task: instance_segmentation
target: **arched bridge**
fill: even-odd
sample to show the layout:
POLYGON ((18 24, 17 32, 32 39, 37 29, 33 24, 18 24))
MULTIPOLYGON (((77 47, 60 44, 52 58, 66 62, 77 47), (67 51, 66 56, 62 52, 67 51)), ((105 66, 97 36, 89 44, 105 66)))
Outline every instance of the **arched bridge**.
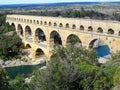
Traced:
POLYGON ((71 18, 53 17, 36 16, 24 15, 7 15, 6 20, 9 24, 13 26, 16 31, 20 36, 25 44, 25 45, 27 48, 31 48, 32 52, 32 57, 33 59, 37 58, 37 55, 41 54, 47 56, 45 57, 50 58, 51 54, 50 52, 54 45, 55 44, 59 44, 65 47, 66 47, 67 44, 72 43, 73 45, 72 39, 73 41, 75 37, 77 37, 76 41, 80 41, 80 44, 75 44, 78 46, 82 46, 88 48, 93 48, 102 45, 108 45, 110 49, 111 52, 115 52, 120 51, 120 47, 119 49, 120 43, 120 22, 114 21, 99 20, 83 19, 71 18), (79 40, 77 40, 78 38, 79 40))

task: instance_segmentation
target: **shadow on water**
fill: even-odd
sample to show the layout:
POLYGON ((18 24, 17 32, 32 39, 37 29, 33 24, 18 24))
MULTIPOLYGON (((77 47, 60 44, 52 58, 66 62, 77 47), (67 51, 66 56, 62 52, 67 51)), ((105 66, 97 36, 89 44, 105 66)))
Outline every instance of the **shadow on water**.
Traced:
POLYGON ((94 48, 96 51, 98 55, 98 57, 103 57, 110 54, 110 50, 108 46, 106 45, 102 46, 100 46, 96 48, 94 48))
POLYGON ((8 75, 10 79, 14 79, 18 74, 24 74, 26 78, 28 75, 29 74, 30 74, 35 70, 42 67, 43 66, 45 66, 45 63, 41 63, 43 64, 33 65, 27 65, 19 66, 11 67, 7 67, 5 68, 8 75))

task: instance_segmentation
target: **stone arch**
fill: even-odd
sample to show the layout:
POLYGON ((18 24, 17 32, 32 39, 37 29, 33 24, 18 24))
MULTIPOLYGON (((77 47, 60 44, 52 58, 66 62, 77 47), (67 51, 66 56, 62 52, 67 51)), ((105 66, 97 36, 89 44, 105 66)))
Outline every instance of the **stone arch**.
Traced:
POLYGON ((110 28, 109 30, 108 28, 108 34, 114 34, 114 30, 110 28))
POLYGON ((89 26, 88 29, 88 31, 93 31, 93 27, 91 26, 89 26))
POLYGON ((38 43, 46 41, 46 37, 45 34, 41 28, 37 28, 35 32, 35 42, 38 43))
POLYGON ((29 23, 29 19, 27 19, 27 23, 29 23))
POLYGON ((36 22, 36 20, 33 20, 34 25, 36 22))
POLYGON ((58 26, 57 25, 56 21, 54 24, 54 27, 58 26))
POLYGON ((63 27, 63 24, 61 23, 60 22, 59 27, 63 27))
POLYGON ((25 47, 25 49, 31 49, 32 48, 30 44, 26 44, 25 47))
POLYGON ((65 27, 68 28, 69 28, 69 24, 67 23, 65 27))
POLYGON ((118 36, 120 36, 120 30, 118 33, 118 36))
POLYGON ((37 48, 35 54, 35 58, 38 59, 45 57, 46 57, 44 52, 41 48, 37 48))
POLYGON ((16 28, 14 23, 11 24, 13 31, 16 31, 16 28))
POLYGON ((37 20, 37 24, 39 24, 39 20, 37 20))
POLYGON ((84 30, 84 26, 82 25, 80 25, 80 30, 84 30))
POLYGON ((49 26, 53 25, 51 24, 53 23, 49 22, 49 26))
POLYGON ((48 22, 44 21, 44 25, 47 25, 47 23, 48 22))
POLYGON ((32 31, 30 27, 30 26, 27 25, 25 28, 25 39, 30 42, 34 41, 32 39, 32 31))
POLYGON ((24 22, 26 22, 26 19, 24 19, 24 22))
POLYGON ((72 29, 76 29, 76 25, 74 23, 72 26, 72 29))
POLYGON ((40 22, 41 26, 43 23, 41 20, 40 22))
POLYGON ((23 36, 23 29, 21 24, 18 24, 17 28, 18 32, 19 35, 22 36, 23 36))
POLYGON ((62 45, 62 40, 59 33, 56 31, 52 31, 50 34, 50 47, 54 47, 56 45, 62 45))
POLYGON ((100 26, 97 30, 98 33, 103 33, 103 30, 100 26))
POLYGON ((66 44, 67 46, 70 45, 77 47, 82 47, 82 43, 80 39, 77 35, 73 34, 71 34, 67 37, 66 44))
POLYGON ((32 20, 30 20, 30 23, 32 23, 32 20))
POLYGON ((107 55, 110 54, 110 49, 108 45, 102 40, 97 38, 93 39, 92 39, 89 44, 89 48, 93 49, 97 51, 98 57, 102 57, 107 55))

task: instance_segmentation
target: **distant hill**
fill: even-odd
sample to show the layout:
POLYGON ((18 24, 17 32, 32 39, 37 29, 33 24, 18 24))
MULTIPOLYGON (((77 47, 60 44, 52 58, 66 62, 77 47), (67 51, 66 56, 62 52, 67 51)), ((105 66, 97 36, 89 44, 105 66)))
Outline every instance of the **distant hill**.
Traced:
MULTIPOLYGON (((47 7, 58 6, 62 6, 73 5, 78 4, 83 5, 96 4, 100 4, 104 2, 67 2, 65 3, 55 3, 41 4, 18 4, 4 5, 0 5, 0 8, 34 8, 47 7)), ((106 2, 104 3, 113 4, 120 4, 120 2, 106 2)))

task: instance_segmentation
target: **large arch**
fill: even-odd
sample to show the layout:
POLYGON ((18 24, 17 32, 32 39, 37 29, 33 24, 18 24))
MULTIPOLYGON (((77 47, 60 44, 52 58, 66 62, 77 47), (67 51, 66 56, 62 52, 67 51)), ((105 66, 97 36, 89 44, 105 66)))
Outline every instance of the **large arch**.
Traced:
POLYGON ((23 29, 21 24, 18 24, 17 28, 18 32, 19 35, 23 37, 23 29))
POLYGON ((70 45, 77 47, 82 47, 82 43, 78 36, 74 34, 70 34, 67 38, 66 42, 67 40, 66 44, 67 46, 70 45))
POLYGON ((62 45, 62 40, 58 32, 56 31, 52 31, 50 34, 50 46, 53 47, 56 45, 62 45))
POLYGON ((13 31, 16 31, 16 28, 14 23, 11 24, 13 31))
POLYGON ((38 28, 37 28, 35 32, 35 42, 38 43, 46 41, 46 37, 42 29, 38 28))
POLYGON ((110 54, 110 49, 108 45, 102 40, 97 38, 96 38, 92 40, 91 40, 89 44, 89 48, 92 49, 93 49, 97 52, 98 56, 98 57, 102 57, 110 54))
POLYGON ((30 42, 34 41, 33 40, 32 35, 32 31, 30 27, 31 26, 26 26, 25 29, 25 39, 30 42))

